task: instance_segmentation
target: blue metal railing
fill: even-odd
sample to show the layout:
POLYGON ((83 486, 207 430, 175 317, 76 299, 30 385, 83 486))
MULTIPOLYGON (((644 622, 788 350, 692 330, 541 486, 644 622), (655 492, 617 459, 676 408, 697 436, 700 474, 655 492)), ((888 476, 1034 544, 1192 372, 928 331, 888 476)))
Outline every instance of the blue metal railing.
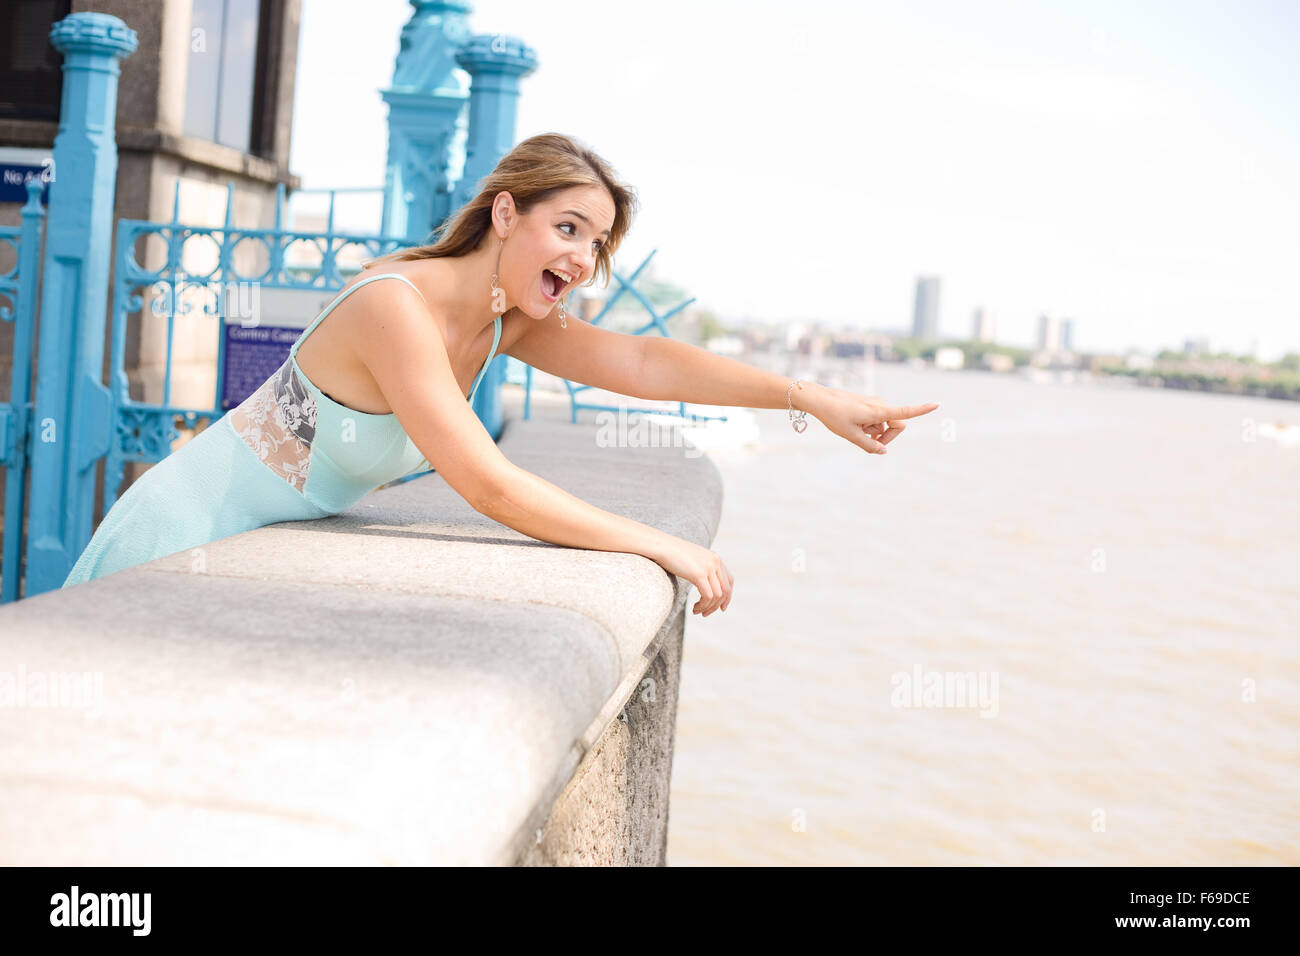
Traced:
POLYGON ((232 222, 234 182, 228 182, 223 227, 184 224, 179 219, 179 179, 175 189, 171 222, 162 223, 123 219, 117 223, 116 264, 114 280, 111 385, 116 414, 106 465, 104 512, 115 502, 127 461, 156 463, 169 454, 180 424, 193 429, 200 420, 215 421, 228 411, 221 401, 226 359, 226 336, 222 326, 232 290, 237 293, 246 288, 339 291, 360 268, 342 254, 351 249, 356 259, 376 257, 407 245, 403 237, 285 230, 284 223, 285 187, 278 184, 274 227, 270 229, 238 229, 232 222), (216 385, 211 407, 189 408, 172 403, 172 367, 176 316, 192 313, 194 292, 204 297, 202 313, 219 318, 216 385), (155 314, 167 316, 163 393, 159 404, 132 400, 124 362, 129 318, 143 308, 145 287, 160 295, 152 305, 155 314), (153 269, 138 261, 134 250, 151 236, 158 236, 166 250, 165 260, 153 269), (218 250, 216 265, 205 271, 185 268, 187 246, 218 250), (264 269, 242 272, 235 263, 237 251, 243 256, 264 259, 264 269))

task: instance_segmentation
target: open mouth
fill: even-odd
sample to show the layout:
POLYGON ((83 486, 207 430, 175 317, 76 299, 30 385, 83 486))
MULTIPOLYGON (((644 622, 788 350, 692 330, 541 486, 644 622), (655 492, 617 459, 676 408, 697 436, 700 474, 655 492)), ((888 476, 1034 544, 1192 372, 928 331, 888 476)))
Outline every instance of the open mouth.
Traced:
POLYGON ((541 287, 545 296, 552 301, 557 300, 568 283, 564 277, 549 269, 544 269, 541 278, 541 287))

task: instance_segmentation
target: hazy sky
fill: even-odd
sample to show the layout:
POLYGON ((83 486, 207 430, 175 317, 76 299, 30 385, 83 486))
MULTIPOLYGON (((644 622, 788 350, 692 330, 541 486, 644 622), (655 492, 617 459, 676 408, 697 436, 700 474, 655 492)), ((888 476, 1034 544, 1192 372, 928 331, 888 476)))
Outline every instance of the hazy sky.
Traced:
MULTIPOLYGON (((516 139, 547 130, 569 133, 593 146, 637 190, 642 207, 615 265, 629 271, 653 247, 657 274, 682 286, 722 317, 788 320, 817 317, 871 327, 909 327, 916 275, 941 275, 941 332, 965 338, 976 306, 992 311, 1000 343, 1029 345, 1041 312, 1074 318, 1079 350, 1179 347, 1188 336, 1208 336, 1212 347, 1275 357, 1300 346, 1300 2, 978 2, 894 2, 710 0, 557 4, 528 0, 480 0, 470 20, 472 31, 513 33, 538 51, 539 69, 523 80, 516 139)), ((401 28, 412 8, 406 0, 304 0, 291 167, 308 187, 380 185, 387 148, 386 109, 377 92, 390 82, 401 28)))

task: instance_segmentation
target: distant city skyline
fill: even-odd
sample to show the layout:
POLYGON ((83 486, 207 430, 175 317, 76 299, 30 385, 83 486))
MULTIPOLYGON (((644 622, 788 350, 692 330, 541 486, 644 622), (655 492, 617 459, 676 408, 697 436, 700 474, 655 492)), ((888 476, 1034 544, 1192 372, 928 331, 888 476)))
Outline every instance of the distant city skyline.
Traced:
MULTIPOLYGON (((1291 172, 1300 164, 1300 76, 1290 64, 1300 46, 1300 16, 1285 3, 1192 4, 1103 0, 1068 6, 1021 2, 844 5, 826 0, 789 4, 661 0, 650 18, 636 5, 609 6, 597 17, 557 17, 552 8, 519 0, 479 0, 470 19, 473 31, 517 34, 539 52, 539 71, 522 82, 517 138, 552 129, 573 134, 597 149, 638 192, 642 207, 617 261, 633 265, 655 248, 658 272, 723 319, 816 320, 905 329, 913 319, 916 276, 941 276, 938 335, 966 338, 974 308, 996 315, 998 343, 1031 348, 1041 313, 1075 319, 1075 347, 1092 351, 1175 348, 1188 338, 1207 337, 1215 351, 1248 352, 1255 341, 1265 360, 1300 349, 1300 286, 1291 278, 1300 255, 1300 186, 1291 172)), ((388 139, 379 91, 389 83, 401 27, 413 10, 407 0, 371 0, 363 18, 344 0, 304 0, 292 168, 308 187, 380 184, 388 139)))

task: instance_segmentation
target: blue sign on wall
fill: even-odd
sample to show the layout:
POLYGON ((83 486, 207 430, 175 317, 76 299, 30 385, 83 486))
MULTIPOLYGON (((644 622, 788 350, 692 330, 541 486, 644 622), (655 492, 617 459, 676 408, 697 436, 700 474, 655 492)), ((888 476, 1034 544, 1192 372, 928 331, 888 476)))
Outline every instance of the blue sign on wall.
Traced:
POLYGON ((227 410, 234 407, 264 383, 284 363, 292 344, 315 317, 321 314, 339 294, 338 290, 314 288, 265 288, 255 282, 228 286, 223 290, 222 309, 224 322, 225 356, 220 385, 223 408, 227 410))
POLYGON ((293 343, 302 332, 301 328, 260 325, 246 328, 239 324, 227 323, 225 327, 225 359, 221 387, 222 407, 228 410, 235 407, 260 386, 283 364, 293 343))
POLYGON ((26 183, 32 179, 43 179, 45 184, 40 195, 42 205, 48 206, 50 186, 49 167, 45 166, 0 161, 0 202, 8 202, 23 203, 27 202, 26 183))

